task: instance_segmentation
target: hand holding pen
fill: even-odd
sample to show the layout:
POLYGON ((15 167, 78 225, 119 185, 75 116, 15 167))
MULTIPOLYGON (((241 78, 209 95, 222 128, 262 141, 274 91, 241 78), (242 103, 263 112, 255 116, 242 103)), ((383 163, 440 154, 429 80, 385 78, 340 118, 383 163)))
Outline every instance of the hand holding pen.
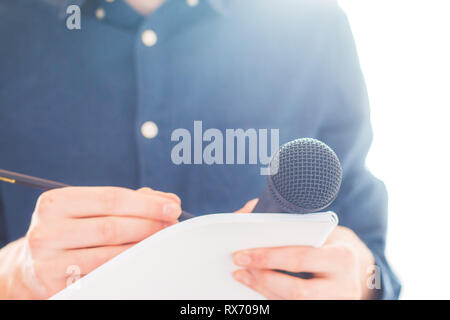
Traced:
POLYGON ((15 276, 9 280, 6 291, 10 297, 47 298, 66 287, 71 276, 81 277, 130 247, 157 232, 177 222, 181 214, 181 201, 176 195, 145 188, 134 190, 117 187, 70 187, 65 184, 6 171, 0 169, 0 180, 8 183, 19 184, 44 190, 36 204, 29 230, 24 237, 10 244, 6 249, 9 253, 18 257, 16 263, 4 264, 7 273, 15 276))

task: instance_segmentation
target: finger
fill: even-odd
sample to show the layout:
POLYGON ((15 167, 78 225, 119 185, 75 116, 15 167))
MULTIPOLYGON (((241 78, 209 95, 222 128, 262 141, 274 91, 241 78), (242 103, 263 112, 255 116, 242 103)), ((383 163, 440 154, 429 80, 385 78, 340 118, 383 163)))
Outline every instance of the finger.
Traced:
POLYGON ((130 244, 115 246, 100 247, 94 248, 84 248, 82 249, 65 251, 64 258, 59 261, 55 266, 56 268, 60 268, 66 272, 67 266, 74 265, 78 265, 82 274, 87 274, 116 256, 135 245, 135 242, 130 244))
POLYGON ((333 246, 325 246, 320 248, 301 246, 295 246, 291 247, 262 248, 239 251, 233 254, 233 260, 236 265, 247 268, 268 269, 277 269, 292 272, 330 273, 339 271, 344 267, 337 263, 329 263, 335 261, 340 261, 340 251, 333 246))
POLYGON ((65 287, 67 283, 66 280, 70 277, 76 278, 88 274, 100 266, 126 250, 133 246, 135 244, 126 244, 128 245, 93 248, 88 248, 68 251, 55 257, 35 262, 35 272, 44 283, 49 290, 53 294, 59 291, 65 287))
POLYGON ((249 286, 258 292, 266 296, 267 292, 279 297, 282 299, 297 300, 313 299, 317 296, 315 287, 316 287, 317 282, 324 280, 306 280, 283 274, 282 273, 270 270, 248 269, 249 273, 251 276, 249 280, 249 286))
POLYGON ((258 198, 248 201, 241 209, 240 209, 234 212, 237 213, 251 213, 256 205, 258 201, 258 198))
POLYGON ((46 238, 48 247, 66 249, 76 249, 80 248, 117 245, 138 242, 163 229, 170 225, 168 222, 138 218, 128 217, 117 217, 111 216, 109 217, 99 217, 79 219, 69 219, 64 223, 57 224, 59 221, 50 224, 45 228, 53 232, 47 232, 42 236, 46 238))
POLYGON ((318 278, 306 280, 295 277, 271 270, 251 269, 249 271, 252 277, 250 281, 255 288, 261 292, 270 292, 275 295, 279 296, 283 299, 296 300, 319 300, 331 299, 335 300, 340 299, 348 300, 351 299, 358 299, 361 295, 353 294, 352 281, 339 281, 333 278, 318 278))
MULTIPOLYGON (((154 190, 149 187, 144 187, 139 189, 138 188, 137 192, 141 192, 146 194, 148 195, 153 194, 159 196, 160 196, 169 200, 172 200, 181 205, 181 200, 176 194, 172 193, 168 193, 155 190, 154 190)), ((178 220, 173 220, 175 221, 168 221, 169 225, 172 225, 178 222, 178 220)))
POLYGON ((181 200, 176 194, 172 193, 161 192, 161 191, 154 190, 148 187, 144 187, 137 190, 137 192, 140 192, 149 195, 156 195, 165 198, 169 200, 172 200, 181 205, 181 200))
POLYGON ((267 288, 263 287, 260 283, 254 280, 253 279, 253 275, 249 272, 251 271, 246 270, 242 269, 244 270, 238 270, 233 273, 233 277, 239 282, 243 284, 256 291, 268 299, 273 300, 279 300, 282 298, 272 292, 267 288))
POLYGON ((173 221, 177 219, 181 213, 181 207, 179 203, 157 195, 151 195, 124 188, 112 187, 67 187, 69 188, 56 189, 43 193, 39 200, 38 207, 40 216, 51 217, 65 216, 78 218, 100 216, 130 216, 167 221, 173 221))

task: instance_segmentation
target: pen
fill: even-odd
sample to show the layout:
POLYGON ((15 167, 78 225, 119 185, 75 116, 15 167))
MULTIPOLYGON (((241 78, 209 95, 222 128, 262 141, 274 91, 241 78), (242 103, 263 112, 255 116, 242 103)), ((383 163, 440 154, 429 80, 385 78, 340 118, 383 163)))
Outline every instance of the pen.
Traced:
MULTIPOLYGON (((7 182, 7 183, 16 184, 33 188, 45 191, 57 188, 69 187, 69 185, 54 181, 40 178, 1 169, 0 170, 0 181, 7 182)), ((194 217, 193 215, 183 210, 179 218, 180 222, 194 217)))

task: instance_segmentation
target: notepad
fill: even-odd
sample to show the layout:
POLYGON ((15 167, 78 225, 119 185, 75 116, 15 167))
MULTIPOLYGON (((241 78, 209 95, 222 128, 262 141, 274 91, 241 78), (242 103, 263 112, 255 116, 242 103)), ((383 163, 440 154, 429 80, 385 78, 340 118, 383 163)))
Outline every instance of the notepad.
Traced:
POLYGON ((293 214, 243 214, 229 213, 206 215, 190 219, 167 228, 149 237, 106 263, 51 298, 54 299, 264 299, 261 295, 236 281, 232 276, 233 271, 239 269, 232 261, 232 253, 243 249, 265 247, 293 246, 297 245, 321 247, 338 222, 337 216, 332 212, 301 215, 293 214))

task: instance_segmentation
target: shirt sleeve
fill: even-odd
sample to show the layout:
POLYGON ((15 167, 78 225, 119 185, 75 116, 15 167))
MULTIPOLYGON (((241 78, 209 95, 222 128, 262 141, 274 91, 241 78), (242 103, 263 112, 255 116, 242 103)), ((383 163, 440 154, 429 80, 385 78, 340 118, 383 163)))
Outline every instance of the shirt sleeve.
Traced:
POLYGON ((354 231, 373 253, 376 263, 375 272, 380 272, 381 288, 377 290, 377 297, 383 299, 398 299, 401 287, 397 278, 386 260, 385 251, 387 224, 387 194, 384 184, 374 176, 366 167, 365 162, 372 140, 372 132, 368 96, 349 24, 345 15, 336 4, 335 10, 327 14, 324 43, 325 48, 319 74, 322 79, 319 94, 321 98, 321 125, 319 130, 318 137, 336 151, 343 168, 343 179, 340 192, 336 200, 329 209, 338 213, 340 224, 350 228, 354 231))

